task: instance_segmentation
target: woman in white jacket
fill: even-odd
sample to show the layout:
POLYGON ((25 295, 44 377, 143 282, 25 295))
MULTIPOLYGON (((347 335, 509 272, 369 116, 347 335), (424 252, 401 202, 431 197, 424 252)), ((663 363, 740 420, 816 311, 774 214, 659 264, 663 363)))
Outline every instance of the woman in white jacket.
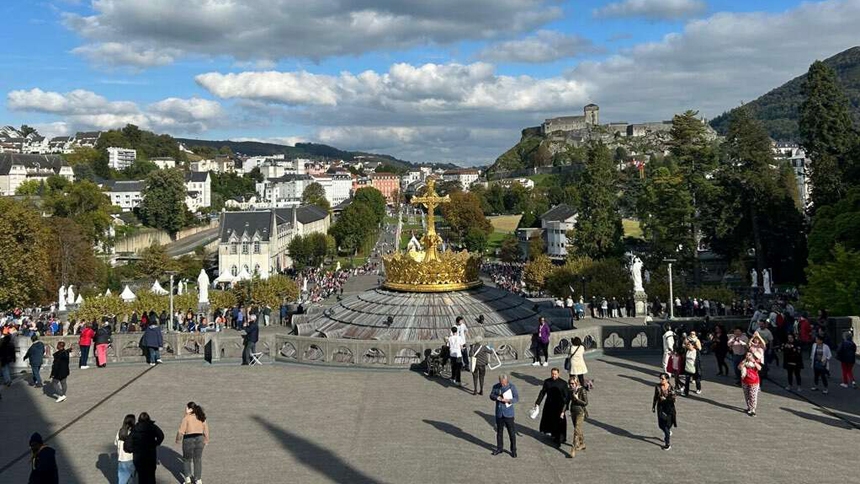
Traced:
POLYGON ((823 394, 828 394, 828 388, 829 362, 831 358, 831 349, 823 342, 823 336, 819 334, 815 338, 815 342, 812 347, 811 352, 811 364, 814 374, 814 385, 810 390, 817 391, 817 387, 820 378, 823 388, 823 394))
POLYGON ((569 354, 569 376, 578 378, 580 385, 585 386, 584 375, 588 373, 588 370, 584 359, 585 351, 586 350, 579 337, 574 337, 571 342, 571 346, 569 354))
POLYGON ((131 448, 131 432, 135 425, 135 417, 132 413, 125 416, 121 429, 116 433, 115 444, 117 450, 118 468, 118 484, 126 484, 130 482, 135 470, 133 462, 133 454, 130 452, 131 448))

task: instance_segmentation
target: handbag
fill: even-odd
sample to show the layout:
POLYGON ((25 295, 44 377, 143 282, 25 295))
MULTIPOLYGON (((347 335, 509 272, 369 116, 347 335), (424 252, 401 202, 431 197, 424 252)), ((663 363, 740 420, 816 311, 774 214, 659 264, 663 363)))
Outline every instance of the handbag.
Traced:
POLYGON ((538 416, 540 412, 540 408, 537 404, 530 410, 529 415, 530 419, 536 419, 538 416))
POLYGON ((567 358, 565 360, 564 365, 564 369, 569 372, 570 372, 571 368, 572 368, 571 361, 572 357, 578 352, 581 347, 582 346, 577 346, 576 350, 567 358))

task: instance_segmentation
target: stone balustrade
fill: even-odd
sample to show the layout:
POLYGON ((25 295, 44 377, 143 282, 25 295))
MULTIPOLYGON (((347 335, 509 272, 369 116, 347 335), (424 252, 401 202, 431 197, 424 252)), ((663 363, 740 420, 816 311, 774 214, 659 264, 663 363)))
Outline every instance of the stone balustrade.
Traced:
MULTIPOLYGON (((262 333, 256 347, 257 351, 263 353, 263 362, 293 362, 320 365, 384 368, 407 368, 423 362, 429 352, 440 348, 444 342, 438 340, 407 342, 399 341, 336 339, 262 333)), ((551 333, 549 348, 551 356, 568 354, 571 339, 578 336, 589 350, 600 349, 606 352, 656 350, 662 349, 661 324, 652 324, 645 326, 597 326, 551 333)), ((241 358, 243 347, 241 334, 229 330, 221 333, 170 333, 164 335, 164 349, 161 354, 164 361, 205 361, 210 363, 241 358)), ((511 337, 485 338, 483 342, 493 347, 503 362, 527 362, 532 359, 531 334, 511 337)), ((141 333, 113 334, 113 343, 108 352, 108 363, 131 363, 146 361, 139 346, 141 333)), ((853 329, 855 341, 860 342, 860 317, 831 318, 830 339, 834 342, 841 341, 843 331, 853 329)), ((79 353, 77 336, 46 336, 41 339, 46 346, 48 355, 44 366, 50 366, 50 356, 55 350, 57 342, 64 341, 72 351, 72 365, 76 366, 79 353)), ((707 332, 719 321, 729 330, 736 324, 744 325, 742 320, 720 320, 707 323, 690 320, 672 324, 685 324, 688 328, 707 332)), ((22 358, 30 344, 28 337, 16 337, 16 371, 29 368, 22 358)), ((94 365, 93 347, 89 356, 94 365)))

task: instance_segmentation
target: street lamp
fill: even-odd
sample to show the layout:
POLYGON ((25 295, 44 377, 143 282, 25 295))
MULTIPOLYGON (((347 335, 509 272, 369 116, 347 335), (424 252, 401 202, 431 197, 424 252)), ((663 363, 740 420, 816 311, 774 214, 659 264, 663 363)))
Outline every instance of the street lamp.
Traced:
POLYGON ((668 262, 668 271, 669 293, 669 299, 668 303, 669 309, 669 318, 671 321, 674 317, 674 302, 673 291, 672 268, 672 264, 678 260, 676 259, 663 259, 663 262, 668 262))
POLYGON ((179 272, 175 271, 166 271, 164 272, 170 276, 169 285, 170 283, 169 298, 169 309, 168 322, 167 327, 165 332, 169 334, 170 329, 174 322, 173 317, 174 319, 174 276, 179 272))

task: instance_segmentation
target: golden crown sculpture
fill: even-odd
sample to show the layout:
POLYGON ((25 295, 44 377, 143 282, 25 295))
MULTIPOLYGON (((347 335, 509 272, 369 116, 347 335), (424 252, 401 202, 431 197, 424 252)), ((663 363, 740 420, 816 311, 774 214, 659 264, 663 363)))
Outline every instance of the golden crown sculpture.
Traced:
POLYGON ((424 250, 418 250, 411 243, 407 253, 396 252, 383 257, 386 278, 383 288, 409 292, 439 292, 456 291, 478 286, 482 283, 479 278, 480 256, 466 251, 457 252, 449 251, 439 252, 438 247, 442 242, 435 230, 434 211, 437 205, 450 202, 449 196, 441 197, 435 192, 435 179, 429 179, 425 196, 413 197, 412 204, 423 205, 427 208, 427 232, 420 241, 424 244, 424 250))

